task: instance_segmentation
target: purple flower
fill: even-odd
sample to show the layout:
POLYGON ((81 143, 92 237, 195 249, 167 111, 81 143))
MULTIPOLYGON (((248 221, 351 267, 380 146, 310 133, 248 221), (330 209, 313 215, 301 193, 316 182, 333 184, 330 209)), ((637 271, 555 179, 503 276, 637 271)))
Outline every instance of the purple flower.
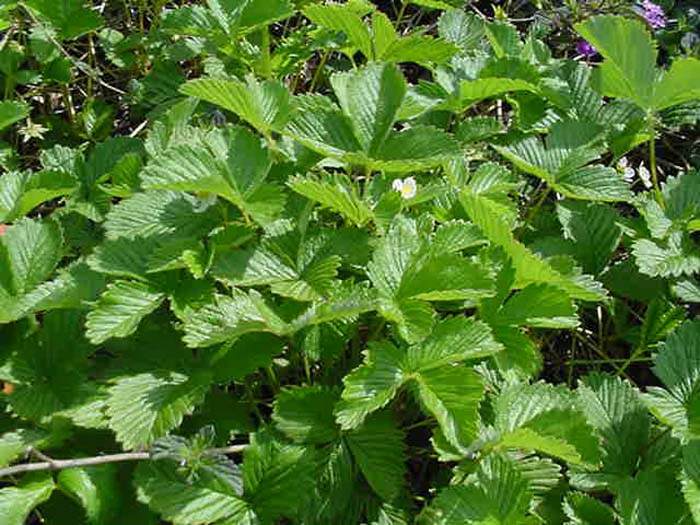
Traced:
POLYGON ((578 54, 587 57, 592 57, 596 55, 597 51, 594 46, 585 40, 582 39, 577 42, 576 49, 578 54))
POLYGON ((665 27, 667 23, 666 17, 662 7, 659 5, 654 3, 649 0, 644 0, 641 5, 643 10, 642 15, 652 29, 660 29, 665 27))

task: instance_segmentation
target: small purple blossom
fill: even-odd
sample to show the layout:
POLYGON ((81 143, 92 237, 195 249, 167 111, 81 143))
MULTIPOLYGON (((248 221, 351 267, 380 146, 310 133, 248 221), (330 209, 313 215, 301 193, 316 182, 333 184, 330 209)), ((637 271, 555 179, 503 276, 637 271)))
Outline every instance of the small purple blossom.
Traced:
POLYGON ((643 10, 642 16, 645 19, 652 29, 660 29, 666 27, 667 22, 665 13, 660 5, 656 4, 649 0, 644 0, 641 5, 643 10))
POLYGON ((578 54, 587 57, 592 57, 596 55, 597 51, 594 46, 585 40, 582 39, 577 42, 576 49, 578 54))

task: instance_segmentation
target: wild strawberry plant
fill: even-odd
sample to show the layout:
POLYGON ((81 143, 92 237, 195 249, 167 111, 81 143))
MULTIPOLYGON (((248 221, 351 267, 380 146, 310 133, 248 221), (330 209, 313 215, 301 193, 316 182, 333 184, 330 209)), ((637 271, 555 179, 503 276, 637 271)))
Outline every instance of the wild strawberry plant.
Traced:
POLYGON ((414 0, 391 7, 390 3, 245 0, 88 6, 79 0, 25 0, 0 7, 2 80, 0 182, 0 404, 0 524, 116 523, 353 525, 700 524, 700 320, 696 319, 700 297, 700 174, 691 162, 696 157, 700 61, 690 56, 659 56, 654 33, 665 12, 650 1, 614 16, 575 11, 568 48, 536 24, 514 26, 500 7, 493 19, 455 0, 414 0))

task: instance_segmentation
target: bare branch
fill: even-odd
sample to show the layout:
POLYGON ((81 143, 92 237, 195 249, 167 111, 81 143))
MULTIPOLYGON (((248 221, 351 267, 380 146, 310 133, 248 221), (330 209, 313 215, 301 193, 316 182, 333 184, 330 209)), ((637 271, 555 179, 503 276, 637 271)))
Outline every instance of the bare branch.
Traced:
MULTIPOLYGON (((82 458, 57 460, 59 459, 53 459, 49 461, 20 464, 4 468, 0 468, 0 478, 16 474, 34 471, 49 470, 58 470, 70 468, 99 465, 104 464, 131 461, 153 460, 154 458, 151 452, 130 452, 82 458)), ((204 455, 225 454, 234 454, 242 452, 247 446, 246 444, 239 444, 226 447, 214 448, 204 451, 204 455)))

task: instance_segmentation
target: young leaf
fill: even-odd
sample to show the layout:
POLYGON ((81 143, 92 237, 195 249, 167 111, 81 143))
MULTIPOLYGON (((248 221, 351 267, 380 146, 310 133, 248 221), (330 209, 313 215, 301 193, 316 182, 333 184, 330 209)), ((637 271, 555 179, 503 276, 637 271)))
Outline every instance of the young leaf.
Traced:
POLYGON ((121 488, 118 483, 117 470, 113 464, 96 467, 73 468, 60 471, 57 478, 57 484, 58 488, 79 502, 85 510, 88 523, 98 525, 108 523, 116 517, 120 507, 121 488))

